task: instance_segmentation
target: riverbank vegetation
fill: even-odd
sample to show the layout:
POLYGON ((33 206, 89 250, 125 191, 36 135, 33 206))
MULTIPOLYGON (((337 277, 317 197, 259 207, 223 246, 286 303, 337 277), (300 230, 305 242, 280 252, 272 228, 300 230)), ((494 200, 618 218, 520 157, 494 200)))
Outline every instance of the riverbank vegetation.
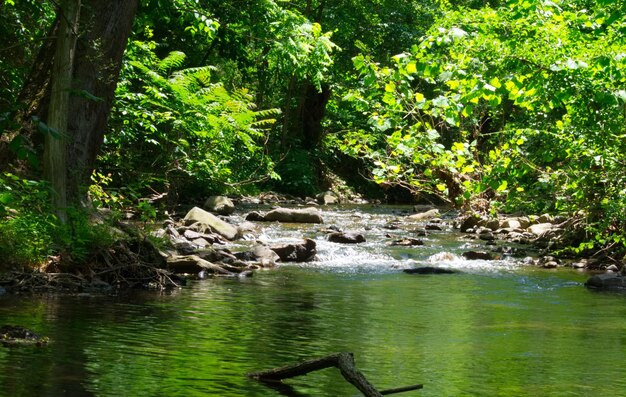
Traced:
POLYGON ((276 1, 113 0, 12 1, 0 1, 0 107, 0 250, 5 268, 34 268, 56 256, 76 265, 115 240, 109 224, 130 215, 144 224, 215 194, 249 195, 272 190, 304 197, 340 186, 370 199, 445 204, 491 216, 501 213, 556 214, 578 219, 587 234, 568 250, 579 255, 600 251, 617 259, 625 252, 626 209, 625 118, 626 14, 620 2, 611 0, 411 1, 276 1), (107 209, 111 218, 93 227, 94 209, 107 209))

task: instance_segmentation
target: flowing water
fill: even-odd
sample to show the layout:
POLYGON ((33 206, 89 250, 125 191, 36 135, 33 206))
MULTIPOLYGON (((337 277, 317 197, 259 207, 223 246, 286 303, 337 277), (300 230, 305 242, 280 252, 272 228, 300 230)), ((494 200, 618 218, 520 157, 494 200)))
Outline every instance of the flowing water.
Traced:
POLYGON ((137 292, 114 297, 92 296, 52 296, 29 298, 0 295, 0 324, 20 324, 52 338, 48 347, 0 348, 0 396, 359 396, 358 392, 342 378, 337 370, 327 369, 287 381, 291 389, 279 391, 247 379, 245 373, 341 351, 354 352, 358 368, 380 389, 423 383, 424 389, 399 395, 424 396, 626 396, 626 295, 590 292, 582 285, 587 275, 569 270, 545 270, 521 266, 514 258, 497 261, 465 261, 457 255, 464 250, 482 248, 482 242, 469 242, 453 231, 435 232, 424 238, 426 245, 410 248, 385 246, 393 238, 411 235, 411 224, 395 230, 387 227, 399 215, 390 209, 366 207, 325 210, 326 224, 365 232, 367 242, 353 247, 325 242, 321 225, 266 225, 258 233, 259 240, 292 242, 307 236, 318 241, 319 262, 285 265, 244 280, 203 280, 168 294, 137 292), (425 265, 460 269, 460 274, 407 275, 399 269, 425 265))

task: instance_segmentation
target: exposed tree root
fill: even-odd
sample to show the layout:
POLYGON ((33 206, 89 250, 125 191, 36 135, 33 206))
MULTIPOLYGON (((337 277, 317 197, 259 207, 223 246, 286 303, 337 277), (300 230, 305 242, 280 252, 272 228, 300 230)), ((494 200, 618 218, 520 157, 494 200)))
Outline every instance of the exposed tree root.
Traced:
POLYGON ((13 272, 0 276, 0 285, 10 292, 54 292, 69 293, 92 292, 112 292, 119 289, 134 288, 148 288, 162 290, 176 288, 183 284, 184 280, 169 272, 166 268, 165 260, 148 240, 132 239, 121 240, 109 247, 94 254, 91 259, 80 265, 64 263, 57 258, 45 266, 40 271, 30 272, 13 272))

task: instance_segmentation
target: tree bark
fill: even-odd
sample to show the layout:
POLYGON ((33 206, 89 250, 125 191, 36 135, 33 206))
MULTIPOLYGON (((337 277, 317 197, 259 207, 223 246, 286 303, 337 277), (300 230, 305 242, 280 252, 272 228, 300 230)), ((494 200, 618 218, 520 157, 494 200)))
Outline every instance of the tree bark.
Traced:
POLYGON ((300 123, 302 129, 303 145, 305 149, 311 150, 318 147, 322 138, 322 121, 324 117, 327 104, 330 98, 331 92, 330 88, 326 85, 322 85, 322 90, 318 91, 316 87, 308 81, 302 91, 298 114, 300 123))
POLYGON ((73 204, 78 204, 86 199, 86 189, 103 141, 112 105, 121 67, 122 58, 132 29, 132 25, 138 6, 138 0, 83 0, 84 5, 81 15, 81 24, 83 31, 77 46, 73 80, 73 95, 70 102, 70 116, 68 128, 72 137, 68 153, 68 200, 73 204))
POLYGON ((59 220, 64 223, 67 219, 66 210, 67 204, 66 187, 67 183, 66 174, 66 143, 69 112, 70 90, 72 75, 72 69, 74 57, 74 33, 77 29, 80 6, 80 0, 66 0, 60 4, 59 14, 61 15, 52 70, 52 82, 47 124, 49 129, 45 137, 44 150, 44 177, 49 182, 52 189, 52 202, 59 220))

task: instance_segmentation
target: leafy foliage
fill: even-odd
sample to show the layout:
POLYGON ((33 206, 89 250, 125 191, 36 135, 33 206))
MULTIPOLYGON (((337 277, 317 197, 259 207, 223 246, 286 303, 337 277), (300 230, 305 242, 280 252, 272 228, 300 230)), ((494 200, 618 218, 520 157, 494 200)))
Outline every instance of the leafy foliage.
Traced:
POLYGON ((30 0, 23 0, 18 2, 12 1, 0 2, 0 36, 2 40, 0 48, 0 132, 5 128, 10 120, 8 113, 14 111, 19 104, 16 103, 18 94, 29 72, 40 45, 45 38, 47 28, 54 17, 53 8, 50 3, 30 0))
POLYGON ((51 255, 62 255, 65 261, 83 261, 96 250, 112 242, 111 235, 106 224, 92 225, 86 212, 69 209, 69 223, 61 224, 53 214, 50 198, 50 190, 47 184, 43 182, 24 179, 12 174, 6 173, 0 176, 0 254, 3 259, 0 269, 5 270, 13 268, 21 269, 38 266, 46 262, 51 255))
POLYGON ((156 190, 181 189, 203 193, 222 190, 243 180, 272 176, 272 162, 265 154, 261 145, 266 140, 266 129, 273 124, 280 111, 273 109, 257 111, 248 90, 238 89, 229 92, 222 83, 212 81, 213 66, 182 68, 186 57, 182 52, 172 52, 161 60, 155 55, 156 42, 135 41, 130 45, 124 67, 112 120, 113 132, 107 136, 102 164, 122 184, 131 187, 151 187, 156 190))
POLYGON ((34 181, 24 180, 12 174, 5 174, 0 176, 0 254, 3 258, 4 268, 19 265, 30 265, 39 263, 52 252, 50 241, 52 241, 56 222, 50 210, 47 186, 43 183, 34 181))
POLYGON ((529 211, 575 211, 583 209, 592 222, 600 222, 599 230, 623 226, 625 169, 623 164, 625 99, 623 88, 626 45, 623 34, 626 21, 617 8, 544 1, 512 1, 506 7, 451 10, 409 51, 393 57, 393 64, 385 68, 364 55, 354 57, 354 63, 361 76, 361 85, 343 98, 354 110, 366 114, 368 122, 330 140, 348 154, 369 159, 373 178, 380 183, 404 184, 418 191, 437 192, 460 205, 481 197, 500 200, 505 209, 523 209, 529 211))

